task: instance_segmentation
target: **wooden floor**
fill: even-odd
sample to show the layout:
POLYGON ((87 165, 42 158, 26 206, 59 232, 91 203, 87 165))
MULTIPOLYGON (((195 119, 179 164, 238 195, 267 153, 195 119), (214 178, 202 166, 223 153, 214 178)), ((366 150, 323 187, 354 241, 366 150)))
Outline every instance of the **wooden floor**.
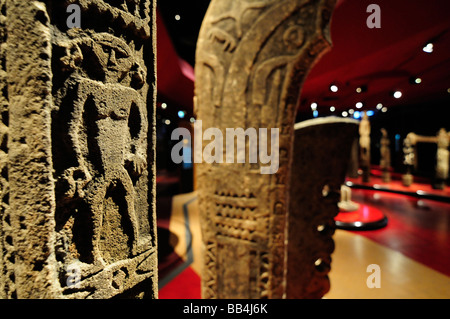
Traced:
MULTIPOLYGON (((383 230, 354 232, 342 230, 337 230, 334 237, 336 249, 332 256, 332 269, 330 273, 331 291, 324 297, 329 299, 340 298, 393 298, 450 298, 450 271, 446 265, 450 264, 449 250, 450 240, 450 204, 433 203, 431 200, 416 206, 417 199, 412 199, 406 196, 381 193, 375 194, 361 190, 355 193, 354 199, 368 202, 373 205, 377 204, 385 210, 390 222, 383 230), (367 267, 373 264, 378 265, 380 270, 380 288, 368 288, 367 279, 373 273, 367 271, 367 267), (435 221, 427 221, 427 215, 435 221), (422 224, 425 229, 418 230, 422 224), (428 208, 422 211, 424 205, 428 208)), ((188 267, 194 273, 201 275, 201 237, 197 202, 195 193, 174 196, 172 204, 169 230, 174 234, 172 240, 177 255, 186 262, 172 275, 166 283, 172 280, 188 267), (187 252, 192 248, 190 257, 187 252)), ((177 283, 180 292, 177 298, 199 298, 192 295, 183 295, 183 280, 179 279, 177 283)))
POLYGON ((331 291, 324 297, 329 299, 340 298, 350 298, 354 299, 363 298, 369 299, 382 298, 392 299, 401 298, 414 298, 418 299, 427 298, 450 298, 450 277, 434 270, 410 258, 399 252, 379 244, 363 236, 343 230, 337 230, 334 237, 336 248, 332 258, 332 269, 330 273, 331 291), (368 288, 367 279, 374 271, 367 272, 367 267, 372 264, 380 266, 380 288, 368 288))

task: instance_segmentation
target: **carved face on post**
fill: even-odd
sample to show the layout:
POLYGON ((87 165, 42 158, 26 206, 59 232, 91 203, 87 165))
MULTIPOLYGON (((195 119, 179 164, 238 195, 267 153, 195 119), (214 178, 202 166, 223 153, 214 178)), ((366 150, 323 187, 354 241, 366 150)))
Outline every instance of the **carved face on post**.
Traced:
POLYGON ((133 60, 130 49, 125 42, 111 35, 105 34, 101 34, 101 36, 94 36, 94 40, 92 50, 98 60, 100 66, 105 72, 105 83, 120 83, 129 73, 133 64, 133 60))

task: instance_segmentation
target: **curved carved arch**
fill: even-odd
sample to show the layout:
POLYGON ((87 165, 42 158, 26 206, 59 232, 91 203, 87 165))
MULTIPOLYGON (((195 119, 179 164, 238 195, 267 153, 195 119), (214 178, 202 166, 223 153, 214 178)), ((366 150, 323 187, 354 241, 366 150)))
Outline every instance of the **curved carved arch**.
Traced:
POLYGON ((289 202, 289 174, 291 163, 294 121, 301 86, 309 70, 317 60, 330 46, 328 26, 335 0, 310 1, 306 0, 258 1, 258 6, 248 10, 253 2, 238 0, 212 0, 201 29, 197 46, 195 97, 197 118, 203 121, 203 131, 210 127, 224 128, 279 128, 279 170, 273 175, 261 175, 259 169, 262 164, 209 165, 204 163, 198 164, 196 170, 203 239, 205 250, 204 272, 202 278, 203 298, 284 298, 286 293, 286 231, 289 202), (206 63, 215 75, 213 90, 204 90, 210 80, 203 67, 206 63), (242 212, 249 210, 256 217, 255 223, 242 212), (228 49, 232 41, 233 49, 228 49), (214 108, 211 101, 218 107, 214 108))

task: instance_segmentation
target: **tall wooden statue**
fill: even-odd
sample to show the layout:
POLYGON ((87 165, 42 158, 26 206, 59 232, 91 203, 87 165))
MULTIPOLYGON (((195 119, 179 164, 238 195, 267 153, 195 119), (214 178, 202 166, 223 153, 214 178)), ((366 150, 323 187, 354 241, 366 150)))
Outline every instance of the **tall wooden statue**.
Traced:
POLYGON ((409 186, 413 183, 413 179, 412 170, 414 166, 415 160, 415 156, 414 149, 410 135, 408 134, 405 138, 403 142, 403 153, 404 155, 403 160, 403 164, 404 164, 406 168, 406 172, 402 176, 402 184, 405 186, 409 186))
POLYGON ((371 130, 369 118, 365 113, 360 123, 359 130, 360 137, 359 141, 360 145, 360 164, 362 171, 362 182, 370 182, 370 168, 371 152, 370 154, 371 143, 370 136, 371 130))
POLYGON ((42 1, 0 1, 3 15, 0 20, 1 60, 0 82, 3 87, 1 137, 2 194, 0 230, 2 245, 0 288, 0 298, 72 298, 157 297, 157 255, 156 248, 154 156, 155 48, 154 30, 155 4, 152 0, 126 0, 120 1, 92 0, 42 1), (79 13, 79 25, 74 26, 68 12, 79 13))
MULTIPOLYGON (((267 165, 259 158, 254 162, 237 163, 235 154, 233 163, 200 163, 196 170, 204 248, 204 269, 202 275, 202 297, 207 298, 281 298, 285 296, 286 244, 287 216, 289 204, 289 175, 292 152, 294 120, 301 86, 310 68, 330 45, 328 26, 335 0, 310 1, 306 0, 212 0, 201 29, 197 46, 196 61, 195 110, 198 120, 202 120, 203 131, 213 127, 225 132, 227 128, 256 129, 259 140, 258 147, 279 152, 275 171, 265 171, 267 165), (259 129, 279 129, 278 144, 274 139, 276 135, 266 138, 261 135, 259 129)), ((246 141, 245 152, 249 155, 250 143, 246 141)))
POLYGON ((388 184, 391 180, 390 171, 391 164, 390 166, 391 159, 390 148, 390 143, 388 135, 386 129, 382 128, 381 130, 382 136, 380 142, 380 166, 382 173, 382 181, 388 184))

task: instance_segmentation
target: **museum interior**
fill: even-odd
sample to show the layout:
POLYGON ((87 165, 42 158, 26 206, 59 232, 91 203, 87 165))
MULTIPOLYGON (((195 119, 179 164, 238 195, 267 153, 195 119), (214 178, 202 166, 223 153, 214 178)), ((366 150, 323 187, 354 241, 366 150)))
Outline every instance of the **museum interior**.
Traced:
MULTIPOLYGON (((450 1, 393 1, 387 0, 369 1, 337 0, 330 24, 332 47, 311 69, 302 87, 295 121, 300 131, 328 119, 351 122, 357 129, 356 138, 347 142, 351 147, 344 182, 341 187, 337 214, 334 218, 336 229, 333 235, 334 247, 329 275, 330 289, 322 298, 345 298, 450 298, 450 194, 449 171, 450 109, 450 1), (367 20, 371 13, 367 6, 376 2, 380 8, 379 26, 369 27, 367 20), (378 282, 371 277, 373 269, 378 269, 378 282)), ((156 116, 157 138, 157 195, 156 202, 158 235, 159 299, 201 299, 202 252, 201 225, 197 192, 196 165, 188 161, 177 164, 171 160, 171 150, 178 140, 171 140, 171 131, 180 127, 191 129, 196 120, 193 101, 195 82, 195 53, 200 28, 210 1, 163 0, 157 2, 157 111, 156 116)), ((325 136, 315 142, 326 148, 331 141, 325 136)), ((332 163, 337 155, 330 152, 326 159, 332 163)))

